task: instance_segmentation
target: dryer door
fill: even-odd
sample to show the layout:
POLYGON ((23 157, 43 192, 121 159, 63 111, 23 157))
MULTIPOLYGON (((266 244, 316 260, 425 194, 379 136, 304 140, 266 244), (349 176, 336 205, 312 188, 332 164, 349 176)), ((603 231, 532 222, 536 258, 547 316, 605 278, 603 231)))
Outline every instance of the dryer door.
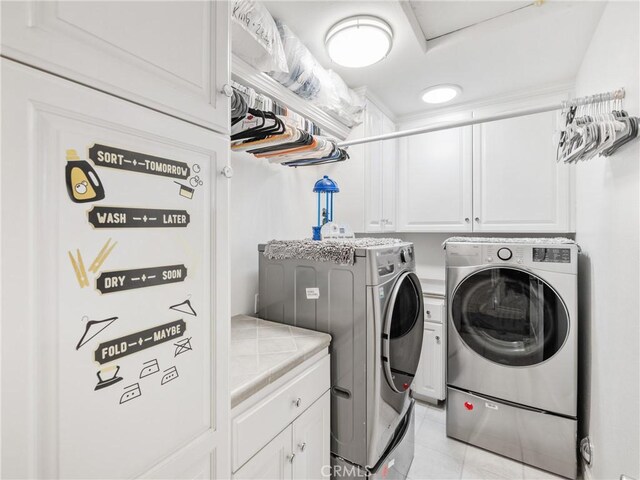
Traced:
POLYGON ((486 359, 499 364, 516 367, 536 365, 549 359, 561 349, 567 338, 569 331, 569 320, 566 307, 556 291, 541 279, 528 271, 512 268, 499 267, 482 270, 470 275, 463 280, 453 294, 451 312, 453 325, 464 343, 476 353, 486 359))
POLYGON ((409 388, 412 382, 419 363, 423 336, 423 322, 424 310, 422 292, 419 280, 415 273, 407 272, 400 275, 393 288, 387 308, 382 337, 384 370, 389 384, 395 392, 404 392, 409 388))

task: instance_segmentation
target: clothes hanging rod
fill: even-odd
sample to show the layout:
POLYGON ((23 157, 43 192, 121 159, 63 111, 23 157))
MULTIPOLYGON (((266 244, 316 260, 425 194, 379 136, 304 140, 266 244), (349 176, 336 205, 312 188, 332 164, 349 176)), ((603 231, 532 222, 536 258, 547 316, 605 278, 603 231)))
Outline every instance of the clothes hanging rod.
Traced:
POLYGON ((427 126, 374 136, 340 142, 338 146, 344 148, 356 145, 417 135, 438 131, 490 122, 523 116, 563 109, 571 106, 577 106, 625 98, 625 94, 624 87, 610 92, 563 101, 559 103, 548 104, 536 107, 508 112, 476 118, 435 123, 427 126))

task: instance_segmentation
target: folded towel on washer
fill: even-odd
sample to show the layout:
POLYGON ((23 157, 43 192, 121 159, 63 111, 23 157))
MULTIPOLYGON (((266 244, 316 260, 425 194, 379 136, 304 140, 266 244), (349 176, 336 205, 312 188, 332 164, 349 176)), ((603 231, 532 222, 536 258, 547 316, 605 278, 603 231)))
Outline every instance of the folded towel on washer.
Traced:
POLYGON ((355 264, 355 254, 357 249, 361 248, 390 245, 391 246, 403 242, 402 240, 393 238, 359 238, 355 239, 334 239, 318 241, 309 239, 301 240, 272 240, 266 244, 263 255, 272 260, 299 259, 351 265, 355 264))
POLYGON ((442 246, 446 249, 446 244, 450 242, 481 243, 495 243, 506 244, 510 243, 515 244, 576 244, 575 240, 563 237, 546 238, 542 237, 532 238, 512 238, 490 237, 450 237, 443 242, 442 246))

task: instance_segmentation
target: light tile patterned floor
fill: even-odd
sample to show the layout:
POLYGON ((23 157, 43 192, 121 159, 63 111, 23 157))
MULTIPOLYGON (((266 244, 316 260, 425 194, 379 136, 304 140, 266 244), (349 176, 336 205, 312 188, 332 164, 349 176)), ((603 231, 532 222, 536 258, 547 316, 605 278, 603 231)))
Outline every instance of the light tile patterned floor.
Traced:
POLYGON ((533 468, 518 462, 473 446, 448 438, 445 432, 445 408, 416 402, 416 443, 414 460, 408 475, 410 480, 444 480, 448 479, 483 480, 566 480, 550 473, 533 468))

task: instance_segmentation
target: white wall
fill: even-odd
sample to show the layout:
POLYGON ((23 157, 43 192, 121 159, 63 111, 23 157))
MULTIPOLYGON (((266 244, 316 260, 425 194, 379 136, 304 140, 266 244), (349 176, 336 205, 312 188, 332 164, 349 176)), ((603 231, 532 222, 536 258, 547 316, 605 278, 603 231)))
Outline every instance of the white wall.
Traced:
POLYGON ((254 314, 254 300, 258 290, 258 244, 274 239, 295 239, 310 238, 312 234, 311 228, 317 221, 317 196, 312 191, 315 181, 328 174, 342 190, 334 198, 335 221, 348 223, 353 228, 361 231, 363 227, 362 200, 364 193, 364 164, 357 148, 352 148, 352 159, 345 162, 323 166, 294 168, 269 164, 267 160, 259 159, 245 153, 231 153, 231 164, 235 172, 231 181, 230 222, 231 314, 254 314), (351 203, 359 205, 355 210, 348 207, 351 203))
MULTIPOLYGON (((622 473, 640 479, 639 385, 640 369, 639 344, 640 330, 639 307, 640 226, 639 219, 639 141, 635 141, 609 158, 598 158, 576 165, 577 197, 576 239, 583 249, 582 262, 580 266, 580 325, 582 338, 581 353, 584 368, 581 375, 582 431, 591 437, 595 453, 593 466, 585 474, 595 479, 617 479, 622 473)), ((639 94, 639 6, 637 2, 611 2, 606 8, 582 63, 576 82, 576 95, 588 95, 624 86, 627 94, 624 104, 631 115, 640 115, 639 94)))

